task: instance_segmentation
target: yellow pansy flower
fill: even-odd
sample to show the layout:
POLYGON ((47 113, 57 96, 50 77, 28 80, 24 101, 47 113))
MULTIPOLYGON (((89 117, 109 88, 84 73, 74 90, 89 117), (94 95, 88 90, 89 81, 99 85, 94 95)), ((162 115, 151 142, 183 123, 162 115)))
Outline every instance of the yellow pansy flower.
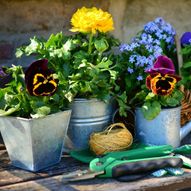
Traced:
POLYGON ((73 15, 71 21, 72 27, 70 31, 74 32, 91 33, 95 34, 96 32, 97 31, 105 33, 114 29, 113 24, 113 20, 111 14, 95 7, 91 8, 82 7, 82 8, 77 10, 73 15))
POLYGON ((154 73, 155 74, 150 74, 146 79, 146 85, 149 90, 152 90, 153 94, 158 95, 170 95, 173 91, 177 82, 180 81, 181 78, 178 76, 172 74, 168 74, 154 73))

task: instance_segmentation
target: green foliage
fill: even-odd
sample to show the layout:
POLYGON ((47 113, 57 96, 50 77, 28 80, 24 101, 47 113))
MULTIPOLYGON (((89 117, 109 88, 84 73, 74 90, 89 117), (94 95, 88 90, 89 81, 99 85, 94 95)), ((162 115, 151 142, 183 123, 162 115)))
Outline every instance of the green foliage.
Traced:
POLYGON ((181 53, 183 57, 183 64, 181 68, 181 73, 183 85, 184 85, 186 89, 191 89, 191 74, 190 76, 191 72, 191 45, 187 45, 183 47, 182 48, 181 53))
POLYGON ((59 85, 57 90, 55 94, 52 96, 45 96, 47 97, 39 96, 33 96, 29 95, 28 91, 27 91, 24 79, 24 74, 23 70, 21 66, 13 66, 10 68, 8 68, 6 72, 12 75, 12 79, 10 83, 6 85, 6 87, 0 89, 0 116, 5 116, 9 115, 22 117, 27 118, 36 118, 43 117, 49 114, 58 112, 63 110, 67 108, 68 106, 68 101, 64 96, 63 88, 62 85, 59 85))
POLYGON ((143 104, 142 109, 142 111, 144 116, 147 120, 151 120, 155 118, 160 112, 161 111, 161 107, 160 103, 156 101, 153 101, 149 100, 151 101, 147 101, 143 104))
POLYGON ((124 93, 120 95, 117 95, 116 100, 118 101, 119 109, 119 113, 121 116, 125 116, 126 118, 127 114, 126 111, 131 108, 127 105, 127 99, 126 92, 122 92, 124 93))
POLYGON ((136 94, 134 98, 131 100, 131 104, 141 107, 144 116, 147 120, 151 120, 155 118, 160 112, 162 108, 173 107, 179 106, 180 105, 184 95, 178 88, 175 88, 173 92, 169 95, 164 96, 160 95, 156 95, 151 92, 149 92, 144 86, 144 89, 136 94))
POLYGON ((32 54, 37 55, 37 58, 47 58, 49 61, 49 68, 53 69, 56 74, 60 84, 68 87, 68 91, 65 92, 65 96, 70 102, 74 97, 93 98, 97 98, 103 100, 107 100, 112 94, 114 85, 117 78, 117 73, 115 69, 116 61, 116 57, 113 53, 112 48, 118 45, 118 41, 109 35, 98 33, 94 36, 85 34, 77 34, 73 36, 65 36, 61 33, 51 35, 48 40, 40 39, 36 37, 32 38, 30 44, 26 46, 17 49, 16 56, 20 57, 24 55, 28 56, 32 54))

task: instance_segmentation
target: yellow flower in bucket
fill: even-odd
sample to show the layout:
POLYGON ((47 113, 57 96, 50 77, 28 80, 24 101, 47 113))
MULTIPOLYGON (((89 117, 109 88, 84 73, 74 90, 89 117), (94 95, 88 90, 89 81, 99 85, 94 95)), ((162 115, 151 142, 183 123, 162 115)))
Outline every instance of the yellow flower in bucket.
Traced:
POLYGON ((97 31, 105 33, 113 30, 114 29, 113 24, 113 20, 111 14, 107 13, 109 12, 104 12, 104 11, 95 7, 91 8, 82 7, 82 8, 77 10, 73 15, 71 20, 72 28, 70 31, 74 32, 91 33, 95 34, 96 32, 97 31))
POLYGON ((90 148, 96 155, 100 155, 104 154, 108 152, 124 150, 130 148, 133 142, 133 137, 131 133, 128 130, 123 123, 114 123, 105 129, 104 131, 91 134, 89 142, 90 148))

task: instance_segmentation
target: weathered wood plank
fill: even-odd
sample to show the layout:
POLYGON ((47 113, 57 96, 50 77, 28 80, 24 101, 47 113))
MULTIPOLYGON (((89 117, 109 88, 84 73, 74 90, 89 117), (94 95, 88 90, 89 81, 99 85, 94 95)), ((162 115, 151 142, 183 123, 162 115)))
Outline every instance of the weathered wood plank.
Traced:
POLYGON ((37 179, 60 174, 73 171, 79 169, 83 169, 87 168, 87 165, 79 162, 76 160, 72 158, 67 155, 63 156, 61 161, 60 163, 37 173, 35 173, 23 170, 15 167, 11 165, 11 164, 6 151, 4 150, 3 152, 1 149, 0 154, 0 186, 6 185, 13 184, 26 181, 37 179))
POLYGON ((5 150, 5 148, 4 144, 0 144, 0 150, 5 150))
POLYGON ((9 191, 7 190, 18 191, 31 190, 35 191, 42 190, 48 190, 57 191, 61 190, 72 191, 94 191, 92 190, 101 191, 125 191, 140 190, 157 191, 161 190, 166 191, 172 190, 177 190, 191 186, 190 183, 191 177, 191 173, 186 173, 185 175, 177 177, 173 176, 169 177, 144 179, 137 181, 125 183, 123 182, 119 182, 113 179, 100 179, 96 178, 92 180, 88 180, 74 183, 70 183, 66 184, 61 182, 61 175, 56 176, 42 179, 39 179, 34 181, 30 181, 2 187, 0 187, 0 190, 9 191))
POLYGON ((65 184, 60 181, 61 177, 61 174, 74 171, 78 169, 83 169, 87 168, 87 165, 79 162, 77 160, 73 159, 67 155, 63 156, 63 157, 60 163, 54 166, 37 173, 28 172, 17 168, 10 165, 10 161, 7 154, 6 150, 0 150, 0 190, 13 190, 17 191, 32 190, 65 190, 69 191, 76 190, 84 190, 88 191, 97 190, 115 191, 138 190, 159 191, 160 189, 164 191, 167 190, 175 190, 191 186, 190 181, 191 183, 191 171, 187 170, 187 174, 182 175, 184 176, 176 177, 152 178, 144 179, 137 181, 126 183, 122 183, 117 181, 113 179, 102 179, 94 178, 96 179, 75 183, 65 184))

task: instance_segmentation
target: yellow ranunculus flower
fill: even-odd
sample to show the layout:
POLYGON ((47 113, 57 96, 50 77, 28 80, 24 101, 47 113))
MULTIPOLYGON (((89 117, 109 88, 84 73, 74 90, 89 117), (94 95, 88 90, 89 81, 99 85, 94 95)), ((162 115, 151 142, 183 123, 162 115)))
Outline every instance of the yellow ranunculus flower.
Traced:
POLYGON ((74 32, 93 33, 95 34, 97 30, 98 31, 105 33, 114 29, 113 24, 113 20, 111 14, 107 13, 109 12, 104 12, 103 10, 95 8, 96 7, 90 8, 82 7, 82 8, 77 10, 73 15, 71 21, 72 27, 71 31, 74 32))

